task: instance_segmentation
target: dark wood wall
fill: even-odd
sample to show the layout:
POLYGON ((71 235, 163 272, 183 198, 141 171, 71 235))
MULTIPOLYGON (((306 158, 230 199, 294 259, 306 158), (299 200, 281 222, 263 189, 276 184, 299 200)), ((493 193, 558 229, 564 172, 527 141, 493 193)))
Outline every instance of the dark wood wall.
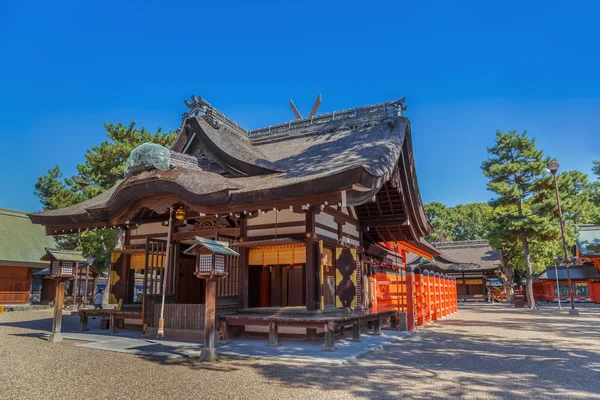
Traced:
POLYGON ((25 304, 29 303, 31 282, 32 270, 31 268, 21 267, 12 267, 0 266, 0 304, 25 304))

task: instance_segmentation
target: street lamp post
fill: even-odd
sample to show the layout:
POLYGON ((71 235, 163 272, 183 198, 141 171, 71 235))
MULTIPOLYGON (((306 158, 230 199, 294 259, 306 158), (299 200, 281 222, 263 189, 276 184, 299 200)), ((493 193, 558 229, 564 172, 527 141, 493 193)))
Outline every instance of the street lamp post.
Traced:
MULTIPOLYGON (((575 309, 573 292, 569 264, 568 249, 567 247, 564 229, 564 223, 563 219, 558 186, 557 173, 558 169, 560 165, 557 161, 553 161, 553 162, 549 164, 548 169, 553 176, 557 202, 559 219, 564 253, 565 267, 567 274, 568 285, 570 297, 570 301, 571 309, 569 310, 569 314, 574 315, 578 315, 578 313, 575 309)), ((560 297, 560 290, 559 295, 560 297)))
POLYGON ((554 262, 555 260, 555 268, 556 286, 556 290, 558 302, 559 311, 560 309, 562 312, 562 307, 561 303, 560 292, 559 280, 558 271, 557 266, 558 268, 558 257, 555 257, 554 262))

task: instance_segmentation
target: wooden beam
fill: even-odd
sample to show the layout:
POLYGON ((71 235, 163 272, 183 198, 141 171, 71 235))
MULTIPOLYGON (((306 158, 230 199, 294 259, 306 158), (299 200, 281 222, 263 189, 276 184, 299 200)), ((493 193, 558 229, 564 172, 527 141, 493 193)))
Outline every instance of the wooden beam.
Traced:
POLYGON ((218 228, 220 229, 198 230, 194 230, 178 232, 173 235, 173 240, 178 241, 193 238, 197 236, 209 238, 213 238, 219 235, 236 237, 240 236, 240 228, 218 228))
POLYGON ((277 228, 298 227, 304 227, 305 225, 305 221, 289 221, 291 222, 274 223, 255 225, 248 225, 247 230, 273 229, 277 228))
POLYGON ((165 239, 168 235, 168 232, 163 232, 165 233, 156 233, 146 234, 132 235, 128 238, 131 240, 141 239, 154 238, 161 238, 165 237, 165 239))
POLYGON ((334 221, 339 222, 337 221, 344 223, 348 223, 352 225, 357 226, 359 225, 359 220, 355 219, 353 216, 344 214, 344 213, 331 207, 326 207, 323 209, 323 213, 330 215, 334 217, 334 221))
POLYGON ((382 227, 396 226, 405 225, 407 221, 407 217, 396 216, 391 217, 385 217, 365 218, 360 221, 363 226, 371 228, 382 227))

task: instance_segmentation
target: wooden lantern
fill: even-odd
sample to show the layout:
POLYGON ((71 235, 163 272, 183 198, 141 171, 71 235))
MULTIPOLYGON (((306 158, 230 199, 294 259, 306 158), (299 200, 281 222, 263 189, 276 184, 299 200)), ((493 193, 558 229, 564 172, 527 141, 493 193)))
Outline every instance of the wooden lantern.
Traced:
POLYGON ((236 256, 240 254, 229 248, 229 243, 198 237, 196 237, 196 243, 184 252, 187 254, 196 254, 196 264, 195 273, 196 277, 206 279, 219 279, 227 276, 228 268, 226 261, 226 256, 236 256))
POLYGON ((206 279, 205 292, 205 315, 204 346, 200 355, 200 360, 205 361, 213 361, 217 359, 215 347, 216 307, 216 281, 227 276, 228 265, 227 264, 227 256, 237 256, 240 254, 230 248, 228 243, 199 237, 196 237, 193 245, 183 253, 196 255, 196 269, 195 274, 197 278, 206 279))
POLYGON ((62 311, 64 303, 64 296, 66 281, 72 279, 76 276, 78 269, 78 263, 87 261, 83 256, 82 252, 78 251, 63 250, 57 249, 46 249, 46 253, 41 257, 41 261, 49 261, 49 278, 57 280, 54 304, 54 314, 52 332, 48 339, 51 342, 57 342, 62 341, 61 331, 62 317, 62 311))

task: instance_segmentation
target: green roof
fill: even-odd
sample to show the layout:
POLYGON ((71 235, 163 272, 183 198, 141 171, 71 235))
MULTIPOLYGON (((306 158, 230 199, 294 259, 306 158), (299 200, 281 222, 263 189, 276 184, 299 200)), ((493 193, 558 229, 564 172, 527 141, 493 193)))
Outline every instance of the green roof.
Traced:
POLYGON ((196 237, 196 243, 191 247, 184 252, 187 253, 192 253, 199 252, 200 248, 204 248, 213 253, 227 255, 237 256, 240 254, 230 248, 229 247, 229 243, 225 242, 208 239, 200 237, 196 237))
POLYGON ((0 264, 19 265, 26 263, 34 264, 35 267, 40 266, 40 257, 45 254, 45 249, 58 246, 53 236, 46 236, 43 226, 33 224, 27 215, 23 212, 5 209, 0 208, 0 264))
POLYGON ((73 250, 51 249, 46 249, 45 254, 41 258, 41 260, 48 261, 52 258, 61 261, 85 262, 86 260, 83 255, 81 251, 73 250))
POLYGON ((600 256, 600 226, 588 225, 578 225, 579 230, 580 228, 576 242, 580 252, 585 256, 600 256))

